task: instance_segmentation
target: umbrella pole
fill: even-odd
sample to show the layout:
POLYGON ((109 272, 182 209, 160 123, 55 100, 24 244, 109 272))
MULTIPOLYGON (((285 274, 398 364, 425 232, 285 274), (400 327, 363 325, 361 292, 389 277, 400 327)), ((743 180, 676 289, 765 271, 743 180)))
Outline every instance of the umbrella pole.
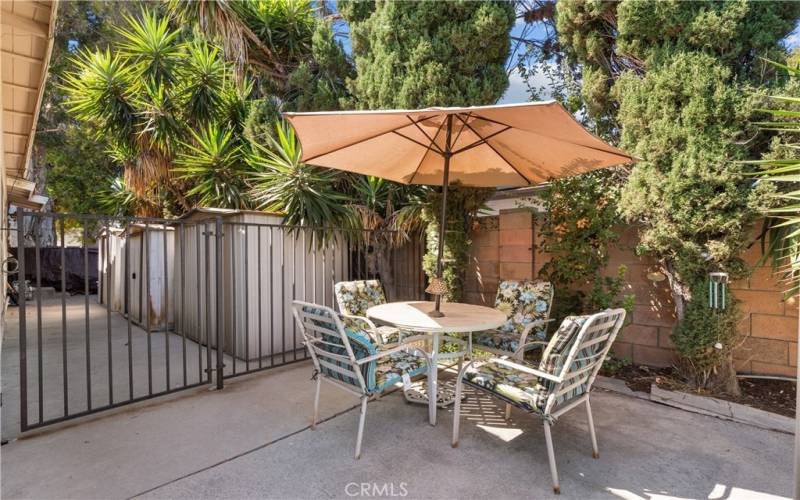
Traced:
MULTIPOLYGON (((447 120, 445 150, 443 155, 444 159, 444 169, 442 187, 440 226, 438 247, 437 264, 437 278, 441 280, 443 273, 443 258, 447 218, 447 200, 449 181, 449 169, 450 159, 452 155, 451 148, 452 120, 452 115, 448 115, 447 120)), ((432 317, 442 317, 445 315, 440 311, 441 297, 438 293, 435 297, 435 310, 428 314, 432 317)))

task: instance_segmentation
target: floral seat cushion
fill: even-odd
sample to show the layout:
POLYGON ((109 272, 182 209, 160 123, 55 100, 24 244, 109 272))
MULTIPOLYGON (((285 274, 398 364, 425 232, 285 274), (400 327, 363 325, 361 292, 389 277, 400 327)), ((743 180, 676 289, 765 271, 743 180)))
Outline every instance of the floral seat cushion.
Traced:
POLYGON ((472 339, 473 345, 482 346, 504 351, 515 352, 519 347, 520 335, 515 333, 508 333, 497 330, 488 330, 486 331, 478 332, 474 334, 472 339))
POLYGON ((336 283, 334 289, 338 305, 341 313, 345 315, 366 316, 366 310, 375 305, 386 304, 386 299, 380 281, 376 280, 360 280, 354 281, 340 282, 336 283))
MULTIPOLYGON (((346 317, 347 316, 358 316, 365 317, 367 309, 373 306, 386 303, 386 298, 379 280, 360 280, 356 281, 340 282, 336 283, 334 289, 337 302, 340 312, 345 315, 345 325, 354 329, 362 329, 366 326, 357 319, 346 317)), ((397 328, 389 326, 379 326, 375 334, 380 337, 380 341, 384 344, 399 343, 402 339, 401 333, 397 328)))
MULTIPOLYGON (((498 330, 503 333, 514 333, 520 336, 527 325, 535 321, 547 319, 552 299, 552 284, 545 281, 520 281, 508 280, 500 282, 494 307, 505 314, 508 319, 498 330)), ((535 331, 536 338, 544 339, 545 328, 543 327, 535 331)))
MULTIPOLYGON (((497 329, 477 332, 473 335, 473 344, 507 352, 514 352, 519 348, 522 334, 526 327, 533 322, 547 319, 552 301, 552 287, 549 282, 541 281, 502 281, 499 286, 495 303, 495 308, 507 316, 507 321, 497 329)), ((535 340, 545 340, 546 325, 532 329, 525 343, 535 340)))
POLYGON ((380 391, 402 380, 403 373, 411 377, 425 373, 427 370, 427 365, 426 361, 423 357, 410 353, 400 351, 379 359, 375 368, 375 377, 373 390, 380 391))
MULTIPOLYGON (((464 379, 467 383, 493 393, 528 411, 543 415, 548 397, 555 388, 556 383, 516 369, 504 364, 495 358, 474 365, 465 373, 464 379)), ((540 363, 536 366, 515 360, 514 362, 554 375, 559 374, 579 332, 589 316, 571 316, 564 319, 559 328, 554 334, 544 351, 540 363)), ((580 395, 586 391, 586 383, 574 387, 567 393, 561 395, 555 400, 556 405, 580 395)), ((572 369, 583 367, 582 358, 591 354, 591 347, 577 353, 572 369)), ((568 379, 565 385, 571 385, 568 379)))
POLYGON ((474 365, 465 373, 464 380, 469 384, 491 392, 506 400, 514 403, 525 410, 539 414, 543 414, 548 394, 547 389, 535 375, 519 371, 511 367, 502 364, 494 358, 485 362, 474 365))

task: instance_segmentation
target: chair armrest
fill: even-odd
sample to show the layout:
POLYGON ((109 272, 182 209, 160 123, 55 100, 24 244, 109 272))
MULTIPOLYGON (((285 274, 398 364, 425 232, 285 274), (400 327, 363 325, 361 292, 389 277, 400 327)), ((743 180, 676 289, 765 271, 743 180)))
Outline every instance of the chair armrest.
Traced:
POLYGON ((348 314, 340 314, 341 317, 344 318, 363 322, 367 325, 369 329, 374 330, 377 328, 374 322, 368 318, 363 316, 354 315, 348 314))
POLYGON ((353 320, 367 324, 366 325, 366 330, 371 338, 379 346, 383 346, 382 338, 377 333, 377 327, 373 321, 366 317, 362 316, 348 314, 344 314, 340 313, 340 316, 345 319, 353 320))
POLYGON ((556 320, 552 317, 551 319, 537 320, 530 323, 526 325, 524 329, 522 334, 523 338, 527 337, 531 330, 544 325, 544 326, 556 320))
POLYGON ((544 349, 550 342, 537 340, 538 341, 527 342, 520 345, 514 353, 515 356, 520 353, 525 351, 529 347, 534 347, 544 349))
POLYGON ((356 364, 360 365, 371 362, 398 352, 404 351, 408 352, 412 351, 416 354, 424 358, 429 365, 430 363, 430 356, 425 352, 414 346, 402 343, 395 347, 381 351, 376 354, 360 359, 356 360, 356 364))
POLYGON ((492 361, 523 372, 535 375, 535 376, 558 383, 563 381, 563 378, 539 370, 502 358, 493 358, 492 361))

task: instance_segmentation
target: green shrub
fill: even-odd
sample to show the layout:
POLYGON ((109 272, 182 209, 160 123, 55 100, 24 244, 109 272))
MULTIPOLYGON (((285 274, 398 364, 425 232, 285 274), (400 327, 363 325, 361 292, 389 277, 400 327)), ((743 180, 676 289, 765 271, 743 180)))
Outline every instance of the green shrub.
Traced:
POLYGON ((618 359, 611 356, 607 356, 603 363, 600 373, 605 376, 614 376, 619 373, 632 364, 631 358, 625 357, 618 359))
POLYGON ((687 302, 684 317, 676 326, 671 337, 676 350, 681 358, 678 365, 679 372, 691 384, 700 389, 716 389, 725 384, 724 389, 735 394, 738 390, 733 367, 732 354, 741 341, 737 328, 741 316, 737 300, 728 293, 726 309, 714 309, 710 306, 708 296, 708 282, 702 282, 692 287, 692 299, 687 302))

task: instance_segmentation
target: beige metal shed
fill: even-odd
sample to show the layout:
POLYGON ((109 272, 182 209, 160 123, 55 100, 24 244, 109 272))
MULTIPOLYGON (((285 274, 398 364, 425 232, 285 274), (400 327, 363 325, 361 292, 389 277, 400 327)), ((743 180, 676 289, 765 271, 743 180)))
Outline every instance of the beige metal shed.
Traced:
POLYGON ((293 298, 302 299, 333 305, 333 283, 349 276, 349 263, 342 241, 320 248, 316 246, 310 231, 296 231, 284 225, 282 215, 255 211, 198 208, 183 216, 175 227, 174 281, 176 316, 176 332, 196 341, 216 347, 214 336, 218 295, 222 304, 221 317, 225 351, 237 358, 253 360, 302 349, 302 339, 293 322, 290 305, 293 298), (222 220, 222 256, 216 260, 215 229, 217 216, 222 220), (217 265, 219 261, 221 282, 217 283, 217 265))
POLYGON ((111 309, 125 315, 130 314, 131 321, 152 331, 161 331, 173 329, 175 305, 173 297, 175 232, 174 228, 162 225, 152 224, 147 225, 138 223, 130 226, 127 232, 121 229, 112 228, 102 231, 98 239, 99 256, 98 261, 98 300, 101 304, 110 303, 111 309), (126 285, 128 296, 128 306, 126 311, 126 285), (126 272, 126 258, 129 259, 126 272))

